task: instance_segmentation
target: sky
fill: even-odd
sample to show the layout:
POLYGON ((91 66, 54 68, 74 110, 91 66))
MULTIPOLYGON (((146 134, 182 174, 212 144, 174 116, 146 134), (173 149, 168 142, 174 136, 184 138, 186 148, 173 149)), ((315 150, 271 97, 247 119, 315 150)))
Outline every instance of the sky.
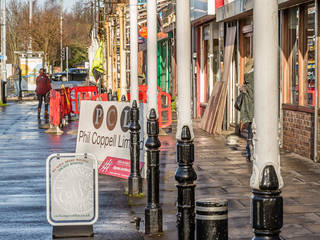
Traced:
MULTIPOLYGON (((63 0, 64 9, 67 10, 71 8, 74 4, 76 1, 77 0, 63 0)), ((43 3, 46 1, 44 0, 39 0, 39 2, 43 3)))

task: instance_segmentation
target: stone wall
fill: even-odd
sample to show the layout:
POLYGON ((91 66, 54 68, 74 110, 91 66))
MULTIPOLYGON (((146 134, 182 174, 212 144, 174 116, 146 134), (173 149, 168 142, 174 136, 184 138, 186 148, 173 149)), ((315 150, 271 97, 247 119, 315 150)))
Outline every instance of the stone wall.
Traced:
POLYGON ((296 153, 300 155, 308 158, 313 159, 314 123, 314 111, 312 107, 304 107, 284 104, 283 107, 283 148, 288 151, 296 153))

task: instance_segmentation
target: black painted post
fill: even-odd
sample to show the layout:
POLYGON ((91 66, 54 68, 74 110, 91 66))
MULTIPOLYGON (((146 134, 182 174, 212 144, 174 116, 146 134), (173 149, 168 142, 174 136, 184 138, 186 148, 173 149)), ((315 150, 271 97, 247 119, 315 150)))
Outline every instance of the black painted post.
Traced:
POLYGON ((175 178, 178 183, 177 185, 178 191, 177 222, 178 234, 178 240, 195 240, 195 186, 196 186, 193 182, 197 179, 197 175, 193 167, 194 157, 194 145, 191 139, 191 134, 189 128, 186 126, 182 127, 181 140, 178 140, 177 147, 177 158, 178 168, 175 175, 175 178))
POLYGON ((140 173, 140 130, 141 128, 139 122, 139 109, 138 109, 136 100, 134 100, 132 106, 130 113, 130 122, 129 126, 130 132, 130 158, 131 166, 130 175, 128 179, 128 194, 131 195, 136 195, 142 193, 142 179, 140 173))
POLYGON ((205 199, 200 199, 196 201, 196 240, 228 240, 228 201, 224 199, 209 198, 205 199))
POLYGON ((118 98, 117 91, 115 91, 112 97, 112 101, 118 101, 118 98))
POLYGON ((147 132, 148 136, 147 141, 145 145, 147 154, 147 184, 148 188, 147 193, 147 205, 145 209, 145 234, 156 234, 162 232, 162 209, 160 205, 159 198, 159 182, 160 178, 159 161, 159 148, 161 144, 158 137, 159 131, 159 125, 156 113, 154 109, 151 109, 149 117, 147 123, 147 132))
POLYGON ((108 101, 112 101, 112 91, 113 90, 109 89, 108 94, 108 101))
POLYGON ((126 102, 126 96, 124 95, 122 95, 121 100, 122 102, 126 102))
POLYGON ((251 222, 255 236, 252 240, 277 240, 284 239, 280 237, 280 231, 283 225, 283 200, 281 196, 281 191, 279 188, 279 184, 277 176, 274 167, 271 165, 264 167, 263 172, 262 179, 259 186, 260 190, 253 189, 252 192, 253 193, 251 201, 251 222))

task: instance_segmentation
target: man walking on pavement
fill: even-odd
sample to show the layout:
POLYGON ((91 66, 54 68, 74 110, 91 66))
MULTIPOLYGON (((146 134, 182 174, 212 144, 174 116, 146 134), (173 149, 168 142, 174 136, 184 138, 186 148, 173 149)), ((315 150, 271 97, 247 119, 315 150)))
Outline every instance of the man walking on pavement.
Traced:
POLYGON ((51 89, 51 84, 49 79, 45 73, 44 69, 42 67, 39 72, 39 75, 36 80, 36 93, 39 101, 38 108, 38 117, 40 120, 41 109, 42 105, 42 101, 44 101, 45 105, 45 109, 44 118, 47 119, 48 119, 49 115, 48 114, 49 94, 49 93, 51 89))

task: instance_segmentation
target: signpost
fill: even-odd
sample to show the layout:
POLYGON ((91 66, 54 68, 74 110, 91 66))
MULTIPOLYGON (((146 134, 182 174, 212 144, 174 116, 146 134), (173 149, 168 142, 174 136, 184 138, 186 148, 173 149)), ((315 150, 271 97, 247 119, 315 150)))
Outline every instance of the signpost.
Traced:
POLYGON ((93 229, 92 225, 98 220, 98 185, 97 162, 94 155, 85 153, 83 154, 54 154, 47 157, 46 171, 47 220, 53 227, 53 236, 57 237, 78 236, 93 236, 93 229))
MULTIPOLYGON (((87 152, 95 155, 99 165, 99 174, 105 174, 127 179, 130 173, 130 133, 129 129, 130 113, 130 106, 128 102, 114 102, 92 101, 81 101, 81 106, 78 131, 76 150, 77 153, 83 153, 87 152)), ((140 166, 144 165, 144 128, 144 122, 140 123, 142 128, 140 138, 140 166)), ((147 110, 141 103, 140 110, 141 108, 140 114, 143 114, 143 110, 147 110)), ((143 121, 143 117, 140 117, 140 121, 143 121)))

